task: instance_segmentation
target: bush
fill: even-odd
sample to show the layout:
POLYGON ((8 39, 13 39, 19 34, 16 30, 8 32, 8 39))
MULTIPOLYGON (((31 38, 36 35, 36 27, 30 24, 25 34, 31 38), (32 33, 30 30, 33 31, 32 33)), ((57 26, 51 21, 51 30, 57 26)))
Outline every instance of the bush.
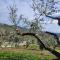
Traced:
POLYGON ((28 48, 29 49, 35 50, 39 50, 39 45, 35 44, 30 44, 28 48))

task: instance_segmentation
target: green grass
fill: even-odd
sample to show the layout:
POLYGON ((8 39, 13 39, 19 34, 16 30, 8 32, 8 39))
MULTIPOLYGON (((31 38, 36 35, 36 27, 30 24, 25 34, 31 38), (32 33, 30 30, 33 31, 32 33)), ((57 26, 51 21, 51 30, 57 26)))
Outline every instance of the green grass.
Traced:
POLYGON ((0 50, 0 60, 51 60, 56 58, 54 55, 50 54, 46 51, 43 52, 43 54, 41 54, 41 51, 30 50, 22 49, 2 49, 4 50, 0 50))
POLYGON ((36 55, 35 55, 28 53, 19 53, 7 52, 0 52, 0 59, 3 60, 40 60, 40 58, 36 55))
POLYGON ((39 47, 39 45, 35 44, 30 44, 28 48, 26 49, 36 50, 40 50, 39 47))

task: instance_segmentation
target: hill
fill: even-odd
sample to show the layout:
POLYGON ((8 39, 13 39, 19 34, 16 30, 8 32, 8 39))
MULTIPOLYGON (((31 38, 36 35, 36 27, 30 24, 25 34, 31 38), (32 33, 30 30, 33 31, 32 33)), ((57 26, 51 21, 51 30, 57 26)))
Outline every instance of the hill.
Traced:
MULTIPOLYGON (((0 32, 3 32, 7 30, 8 32, 15 31, 14 26, 15 25, 11 25, 3 24, 0 23, 0 32)), ((28 33, 28 29, 21 27, 18 26, 18 29, 19 27, 20 31, 25 32, 27 31, 28 33)))
MULTIPOLYGON (((11 44, 15 43, 16 44, 18 43, 19 44, 20 42, 22 42, 22 41, 28 41, 30 44, 37 44, 37 40, 33 36, 24 36, 25 37, 15 34, 15 29, 14 29, 14 25, 0 24, 0 43, 2 42, 3 44, 5 44, 5 42, 11 42, 11 44), (12 34, 10 32, 13 32, 12 34)), ((57 40, 54 38, 54 36, 45 33, 45 32, 42 32, 38 34, 38 37, 42 40, 43 43, 44 43, 46 46, 55 46, 57 43, 56 43, 57 40), (53 44, 53 43, 55 43, 53 44)), ((29 31, 27 28, 20 27, 18 26, 20 30, 20 32, 28 32, 29 31)), ((1 44, 0 45, 1 45, 1 44)))

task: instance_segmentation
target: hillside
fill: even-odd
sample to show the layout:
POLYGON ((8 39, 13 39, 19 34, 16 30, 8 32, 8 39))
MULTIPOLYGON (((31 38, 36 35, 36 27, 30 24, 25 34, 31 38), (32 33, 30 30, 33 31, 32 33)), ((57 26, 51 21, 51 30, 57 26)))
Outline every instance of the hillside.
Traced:
MULTIPOLYGON (((0 25, 0 43, 3 42, 1 43, 5 44, 5 42, 18 43, 18 44, 23 41, 28 41, 29 43, 36 44, 37 42, 37 40, 32 36, 23 36, 25 37, 18 35, 15 34, 14 26, 13 25, 9 26, 11 25, 1 24, 0 25), (11 31, 12 33, 13 34, 10 33, 11 31)), ((57 41, 54 37, 54 36, 47 34, 43 32, 44 33, 39 33, 38 36, 43 42, 46 46, 54 46, 58 43, 55 42, 57 41), (48 44, 47 45, 47 43, 48 43, 48 44), (53 43, 54 43, 54 44, 53 45, 53 43)), ((19 27, 21 33, 22 32, 28 32, 29 30, 25 28, 19 27)))
MULTIPOLYGON (((14 25, 13 25, 1 24, 0 22, 0 32, 4 32, 6 30, 10 32, 12 31, 16 31, 14 29, 14 25)), ((28 31, 28 29, 21 27, 18 26, 21 31, 24 32, 28 31)))

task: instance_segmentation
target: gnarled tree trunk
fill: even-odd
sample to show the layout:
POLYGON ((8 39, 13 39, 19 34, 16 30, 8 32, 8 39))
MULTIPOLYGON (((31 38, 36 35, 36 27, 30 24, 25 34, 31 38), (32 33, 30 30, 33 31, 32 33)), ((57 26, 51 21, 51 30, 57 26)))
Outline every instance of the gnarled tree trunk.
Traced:
POLYGON ((46 47, 43 43, 38 37, 36 34, 32 33, 23 33, 21 34, 22 36, 29 35, 34 36, 37 40, 43 47, 54 55, 58 58, 60 58, 60 53, 56 51, 53 49, 46 47))

